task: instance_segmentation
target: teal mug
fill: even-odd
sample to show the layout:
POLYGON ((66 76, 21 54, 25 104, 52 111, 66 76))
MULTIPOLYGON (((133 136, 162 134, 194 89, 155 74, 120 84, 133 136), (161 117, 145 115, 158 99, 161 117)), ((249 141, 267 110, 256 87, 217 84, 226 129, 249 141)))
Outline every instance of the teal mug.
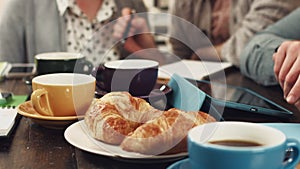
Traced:
POLYGON ((279 130, 266 126, 254 123, 240 122, 216 122, 202 125, 194 128, 189 131, 188 136, 189 169, 294 169, 298 163, 300 158, 299 152, 300 148, 298 140, 288 138, 279 130))
POLYGON ((54 73, 73 73, 90 74, 93 68, 93 64, 85 59, 85 57, 79 53, 61 52, 53 52, 49 53, 42 53, 35 56, 35 60, 36 68, 37 75, 40 75, 54 73))

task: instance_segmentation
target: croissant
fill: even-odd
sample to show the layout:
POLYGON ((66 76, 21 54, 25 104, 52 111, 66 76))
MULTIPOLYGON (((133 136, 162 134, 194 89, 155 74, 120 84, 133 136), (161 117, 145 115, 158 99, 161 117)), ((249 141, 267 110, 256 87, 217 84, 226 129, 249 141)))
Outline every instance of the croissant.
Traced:
POLYGON ((184 112, 174 108, 164 112, 163 115, 140 126, 132 133, 127 137, 124 140, 121 144, 121 148, 127 151, 137 152, 139 153, 152 155, 177 153, 180 152, 187 152, 186 141, 186 137, 189 130, 190 129, 195 126, 210 122, 215 121, 215 119, 207 114, 202 112, 184 112))
POLYGON ((127 92, 112 92, 105 95, 99 99, 95 99, 87 111, 84 119, 90 134, 94 138, 109 144, 119 145, 127 135, 135 130, 139 126, 144 123, 161 115, 162 111, 153 108, 149 103, 144 100, 139 98, 133 97, 127 92))
POLYGON ((141 153, 144 154, 156 155, 164 153, 169 153, 186 152, 186 137, 189 130, 190 129, 195 126, 214 121, 216 120, 206 113, 200 112, 186 112, 173 108, 166 111, 157 110, 144 100, 136 97, 132 97, 128 92, 111 92, 99 99, 95 99, 87 111, 84 120, 92 137, 103 142, 115 145, 119 145, 123 150, 141 153))

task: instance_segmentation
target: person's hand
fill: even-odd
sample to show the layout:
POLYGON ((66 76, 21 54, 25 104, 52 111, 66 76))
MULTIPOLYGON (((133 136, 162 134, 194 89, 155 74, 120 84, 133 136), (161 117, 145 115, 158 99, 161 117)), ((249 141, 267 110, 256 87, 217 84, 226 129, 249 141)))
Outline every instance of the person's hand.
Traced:
POLYGON ((121 11, 123 16, 119 18, 114 26, 114 31, 113 36, 117 39, 121 40, 125 40, 124 48, 128 51, 132 53, 133 53, 140 58, 155 60, 159 62, 160 64, 164 64, 165 60, 165 58, 159 51, 156 47, 155 43, 154 38, 150 32, 147 21, 144 18, 137 15, 132 16, 132 20, 131 17, 131 9, 127 8, 125 8, 121 11), (131 22, 130 24, 130 28, 127 36, 123 37, 129 22, 131 22))
POLYGON ((300 101, 300 68, 300 41, 287 41, 282 43, 278 49, 278 51, 273 55, 274 67, 274 72, 279 83, 282 88, 284 93, 284 97, 287 101, 287 102, 291 104, 295 104, 296 102, 300 101))
POLYGON ((149 47, 155 47, 153 46, 148 46, 147 42, 151 42, 150 44, 154 45, 153 39, 146 36, 149 32, 149 28, 145 19, 136 15, 137 16, 132 16, 133 18, 131 19, 131 13, 132 9, 128 8, 124 8, 122 11, 122 17, 119 18, 114 26, 114 31, 113 36, 117 39, 121 40, 125 40, 125 42, 124 47, 130 52, 135 52, 141 49, 149 47), (126 37, 123 37, 129 22, 131 23, 128 33, 126 37))
POLYGON ((113 34, 115 38, 122 39, 127 27, 130 21, 131 23, 130 28, 128 34, 128 36, 124 38, 126 38, 135 35, 138 33, 149 32, 149 28, 145 19, 137 15, 134 15, 134 13, 132 13, 133 10, 129 8, 126 8, 122 9, 122 16, 117 20, 115 25, 114 26, 114 34, 113 34), (132 16, 132 21, 131 19, 132 16))
POLYGON ((228 39, 229 39, 229 33, 227 32, 230 32, 229 27, 228 21, 230 20, 229 17, 230 12, 231 14, 230 4, 227 3, 230 1, 225 1, 225 3, 222 1, 216 1, 216 3, 214 6, 214 11, 212 17, 213 22, 211 24, 212 29, 210 30, 213 32, 211 32, 214 45, 217 45, 222 43, 228 39), (220 10, 221 9, 223 10, 220 10))

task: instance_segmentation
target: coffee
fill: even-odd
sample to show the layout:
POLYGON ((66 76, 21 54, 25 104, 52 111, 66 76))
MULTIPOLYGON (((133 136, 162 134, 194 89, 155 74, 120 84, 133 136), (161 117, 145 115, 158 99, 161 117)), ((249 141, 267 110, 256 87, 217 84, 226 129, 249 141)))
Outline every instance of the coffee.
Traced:
POLYGON ((299 153, 292 153, 292 158, 287 152, 287 150, 292 149, 292 151, 299 152, 300 148, 300 145, 298 140, 290 138, 286 138, 285 134, 278 130, 270 127, 255 123, 239 122, 215 122, 213 123, 208 123, 194 127, 188 132, 188 149, 190 169, 267 169, 289 169, 294 168, 299 163, 300 157, 299 153), (220 144, 226 144, 224 146, 220 144))
POLYGON ((212 141, 208 142, 211 144, 215 144, 225 146, 241 147, 253 147, 262 146, 262 144, 256 142, 243 140, 220 140, 216 141, 212 141))

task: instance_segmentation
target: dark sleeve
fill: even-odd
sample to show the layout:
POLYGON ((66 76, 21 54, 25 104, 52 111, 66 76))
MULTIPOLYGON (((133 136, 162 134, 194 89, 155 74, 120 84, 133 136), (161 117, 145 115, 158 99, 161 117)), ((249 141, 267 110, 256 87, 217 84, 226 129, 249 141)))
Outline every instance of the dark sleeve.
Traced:
POLYGON ((276 48, 283 42, 287 40, 300 40, 300 8, 299 8, 284 18, 272 25, 263 31, 258 33, 252 38, 243 51, 241 55, 240 65, 241 72, 246 76, 256 81, 257 83, 265 85, 272 85, 277 84, 273 70, 274 63, 273 62, 272 57, 276 48))
POLYGON ((300 38, 300 7, 293 12, 276 23, 270 26, 260 34, 265 34, 267 33, 276 35, 286 39, 295 39, 299 40, 300 38))

